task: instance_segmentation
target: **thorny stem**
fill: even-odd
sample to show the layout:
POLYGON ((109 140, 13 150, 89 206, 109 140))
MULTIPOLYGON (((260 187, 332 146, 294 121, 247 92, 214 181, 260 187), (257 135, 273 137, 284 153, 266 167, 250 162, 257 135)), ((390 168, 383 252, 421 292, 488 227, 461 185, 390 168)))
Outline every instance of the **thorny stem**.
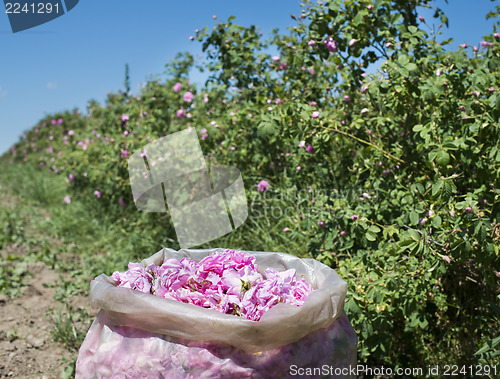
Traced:
MULTIPOLYGON (((336 132, 354 139, 362 143, 372 147, 378 150, 384 154, 386 156, 401 163, 405 163, 405 161, 395 156, 384 150, 378 146, 372 143, 357 137, 352 134, 343 131, 336 128, 330 128, 323 126, 323 122, 321 122, 320 125, 324 129, 336 132)), ((333 122, 333 120, 329 120, 327 121, 333 122)))
MULTIPOLYGON (((444 247, 444 244, 438 242, 434 240, 429 237, 427 238, 427 242, 430 242, 435 244, 441 247, 444 247)), ((412 228, 406 225, 402 225, 407 229, 409 229, 417 232, 421 235, 423 236, 423 232, 417 229, 412 228)))

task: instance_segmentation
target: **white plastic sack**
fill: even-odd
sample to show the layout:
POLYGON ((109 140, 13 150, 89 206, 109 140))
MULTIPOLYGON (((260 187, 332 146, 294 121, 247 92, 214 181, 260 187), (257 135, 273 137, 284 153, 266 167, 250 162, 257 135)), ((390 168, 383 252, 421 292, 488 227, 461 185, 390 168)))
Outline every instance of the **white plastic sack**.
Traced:
MULTIPOLYGON (((91 283, 91 304, 102 309, 92 325, 80 350, 76 370, 76 378, 274 378, 301 377, 295 375, 300 369, 313 368, 334 370, 356 364, 357 338, 343 311, 347 285, 332 269, 312 259, 301 259, 284 253, 246 252, 254 255, 260 272, 269 267, 281 271, 294 268, 298 277, 302 277, 311 284, 314 290, 301 307, 279 303, 266 313, 257 322, 188 304, 117 286, 111 278, 102 274, 91 283)), ((181 250, 164 249, 140 263, 145 267, 152 263, 160 265, 168 258, 180 259, 186 257, 198 261, 215 252, 221 252, 225 249, 181 250)), ((318 375, 309 377, 323 377, 324 371, 318 375)))

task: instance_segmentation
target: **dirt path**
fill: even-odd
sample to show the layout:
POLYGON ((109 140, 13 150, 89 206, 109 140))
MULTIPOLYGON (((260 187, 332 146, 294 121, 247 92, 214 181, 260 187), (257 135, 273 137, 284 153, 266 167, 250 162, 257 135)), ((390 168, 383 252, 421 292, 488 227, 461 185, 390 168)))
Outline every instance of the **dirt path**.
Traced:
POLYGON ((22 296, 9 300, 5 295, 0 295, 0 377, 25 378, 60 378, 63 367, 62 357, 70 358, 72 354, 61 344, 54 341, 51 335, 52 326, 50 316, 50 310, 60 305, 54 299, 55 288, 46 285, 55 284, 59 277, 56 272, 39 263, 29 267, 33 277, 28 279, 22 296))
MULTIPOLYGON (((68 273, 59 273, 39 261, 29 265, 27 269, 32 276, 24 280, 26 285, 22 288, 22 294, 11 299, 0 293, 0 378, 63 378, 62 372, 78 354, 60 342, 56 342, 52 333, 54 329, 54 315, 66 317, 64 304, 54 298, 60 282, 60 275, 69 280, 68 273)), ((20 209, 20 202, 17 197, 13 196, 9 187, 5 187, 0 184, 1 193, 0 198, 0 203, 4 209, 20 209)), ((0 248, 1 261, 7 262, 7 257, 18 256, 23 260, 27 255, 24 245, 8 244, 0 248)), ((73 309, 83 308, 93 318, 98 311, 90 308, 88 297, 74 296, 69 301, 73 309)), ((27 236, 35 236, 39 233, 30 218, 27 222, 25 232, 27 236)), ((46 217, 52 217, 44 209, 38 209, 46 217)), ((87 327, 79 323, 80 331, 84 333, 87 327)), ((53 240, 54 245, 61 241, 53 240)))

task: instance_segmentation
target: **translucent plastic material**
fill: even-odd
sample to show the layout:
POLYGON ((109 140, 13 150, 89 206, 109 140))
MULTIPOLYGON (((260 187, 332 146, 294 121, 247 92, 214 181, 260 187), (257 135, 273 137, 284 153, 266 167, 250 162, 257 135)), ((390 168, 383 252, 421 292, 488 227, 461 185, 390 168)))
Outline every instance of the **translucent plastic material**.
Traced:
MULTIPOLYGON (((269 267, 281 271, 293 268, 297 273, 311 284, 314 290, 301 307, 279 304, 272 308, 258 321, 251 321, 237 316, 224 314, 197 306, 166 299, 127 288, 117 287, 111 278, 102 274, 91 283, 91 304, 102 309, 91 327, 81 348, 77 363, 77 377, 86 378, 124 377, 171 378, 272 378, 293 377, 293 368, 320 368, 325 365, 333 369, 355 365, 357 338, 343 311, 347 285, 332 269, 312 259, 301 259, 284 253, 247 252, 255 256, 260 272, 269 267)), ((206 256, 222 249, 192 250, 179 250, 164 249, 140 263, 146 266, 152 263, 161 265, 165 259, 188 257, 198 262, 206 256)))

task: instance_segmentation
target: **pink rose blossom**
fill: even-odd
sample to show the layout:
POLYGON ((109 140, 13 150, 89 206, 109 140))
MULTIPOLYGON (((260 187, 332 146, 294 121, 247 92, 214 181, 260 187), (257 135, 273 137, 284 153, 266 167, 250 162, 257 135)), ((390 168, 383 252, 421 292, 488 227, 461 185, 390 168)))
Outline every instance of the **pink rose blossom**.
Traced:
POLYGON ((200 129, 202 130, 200 131, 202 140, 204 140, 208 137, 208 133, 206 128, 202 128, 204 129, 200 129))
POLYGON ((192 101, 194 97, 194 96, 191 92, 188 92, 184 93, 183 97, 184 101, 188 102, 192 102, 192 101))
POLYGON ((311 117, 314 118, 318 118, 320 114, 319 111, 315 111, 313 112, 311 117))
POLYGON ((266 180, 262 180, 258 183, 257 187, 258 191, 263 192, 267 191, 269 188, 269 184, 266 180))
POLYGON ((179 82, 178 82, 174 84, 173 88, 174 92, 177 92, 175 93, 179 92, 182 86, 183 85, 179 82))
POLYGON ((329 37, 328 39, 324 41, 324 44, 327 49, 331 52, 333 52, 333 53, 338 51, 338 49, 335 39, 334 41, 332 37, 329 37))

